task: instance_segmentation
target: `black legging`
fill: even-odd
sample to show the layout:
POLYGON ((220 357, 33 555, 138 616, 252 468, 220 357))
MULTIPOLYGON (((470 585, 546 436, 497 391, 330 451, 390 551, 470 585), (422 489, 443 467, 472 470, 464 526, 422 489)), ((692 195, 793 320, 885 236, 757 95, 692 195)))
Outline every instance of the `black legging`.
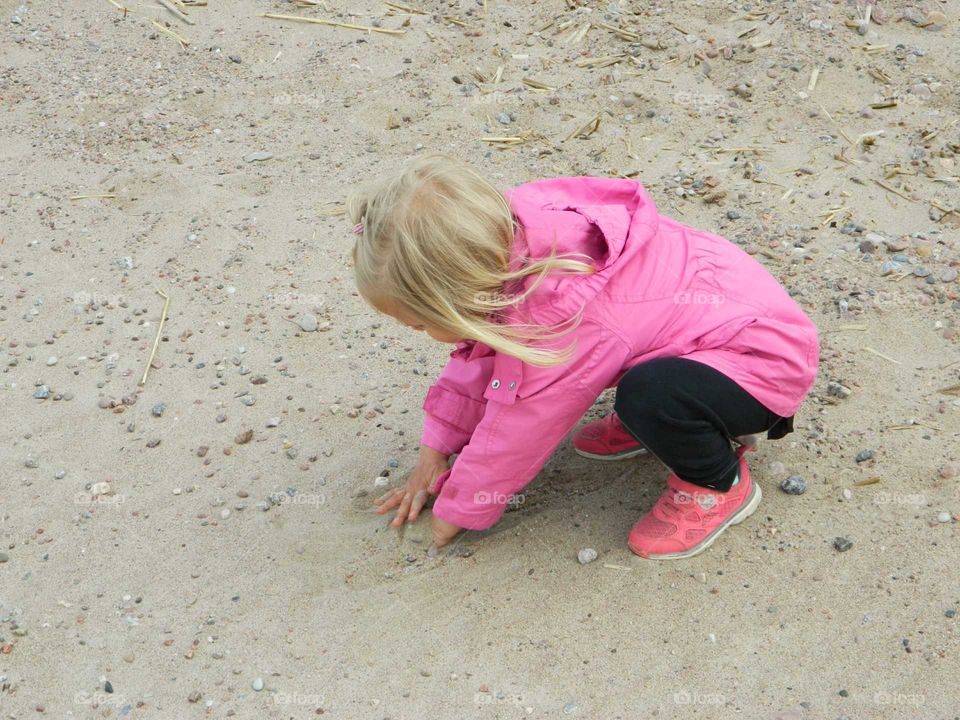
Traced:
POLYGON ((737 475, 739 460, 731 445, 732 438, 766 431, 769 438, 780 438, 793 430, 793 417, 782 417, 773 413, 727 376, 704 364, 681 358, 660 358, 633 366, 621 379, 617 387, 615 410, 625 428, 654 455, 682 480, 721 491, 728 491, 737 475))

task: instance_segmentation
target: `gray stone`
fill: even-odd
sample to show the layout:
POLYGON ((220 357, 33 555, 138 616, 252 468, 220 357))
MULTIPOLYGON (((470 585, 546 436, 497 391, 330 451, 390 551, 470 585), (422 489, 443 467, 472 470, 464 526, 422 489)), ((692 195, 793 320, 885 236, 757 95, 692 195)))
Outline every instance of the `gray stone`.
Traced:
POLYGON ((270 159, 274 156, 271 152, 263 151, 254 151, 243 156, 243 161, 250 163, 250 162, 265 161, 270 159))
POLYGON ((316 316, 310 313, 305 313, 297 319, 296 323, 304 332, 313 332, 317 330, 319 324, 316 316))
POLYGON ((583 548, 578 553, 578 560, 580 564, 584 565, 594 561, 599 556, 596 550, 592 548, 583 548))
POLYGON ((794 495, 801 495, 806 491, 807 487, 805 480, 801 476, 795 475, 791 475, 784 479, 780 484, 781 490, 787 494, 794 495))
POLYGON ((830 381, 827 386, 827 390, 828 394, 835 397, 844 398, 848 397, 853 393, 850 389, 838 382, 830 381))
POLYGON ((839 536, 833 540, 833 547, 839 552, 845 552, 850 549, 853 545, 852 541, 845 537, 839 536))

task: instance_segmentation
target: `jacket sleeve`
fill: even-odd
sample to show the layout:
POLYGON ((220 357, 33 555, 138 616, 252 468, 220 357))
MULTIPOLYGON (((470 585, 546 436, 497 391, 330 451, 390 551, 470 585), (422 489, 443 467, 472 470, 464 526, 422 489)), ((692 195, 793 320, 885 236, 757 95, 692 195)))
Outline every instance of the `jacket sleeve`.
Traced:
POLYGON ((603 390, 615 381, 630 357, 630 350, 621 339, 602 326, 594 325, 588 330, 582 326, 577 333, 577 347, 573 359, 563 366, 544 368, 524 365, 523 384, 512 402, 488 401, 480 421, 443 482, 433 508, 435 516, 460 527, 478 530, 488 528, 500 519, 510 498, 534 479, 550 456, 603 390))
POLYGON ((467 443, 484 413, 486 401, 482 394, 491 375, 493 366, 493 355, 467 360, 472 347, 462 343, 452 354, 435 384, 430 387, 423 404, 425 413, 421 444, 439 451, 449 456, 460 452, 467 443))

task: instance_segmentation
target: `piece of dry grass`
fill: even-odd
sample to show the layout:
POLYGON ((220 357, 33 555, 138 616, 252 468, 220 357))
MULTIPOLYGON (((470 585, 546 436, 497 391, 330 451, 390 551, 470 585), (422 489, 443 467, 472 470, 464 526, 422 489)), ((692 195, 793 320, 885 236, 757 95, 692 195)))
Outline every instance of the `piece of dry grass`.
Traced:
POLYGON ((294 21, 314 24, 325 25, 338 28, 385 34, 394 36, 405 35, 406 31, 345 23, 319 18, 309 18, 300 16, 269 13, 262 13, 257 16, 265 18, 294 21))
POLYGON ((587 58, 582 58, 574 62, 578 68, 602 68, 622 62, 627 58, 626 54, 618 54, 599 57, 587 58))
POLYGON ((534 90, 541 91, 554 91, 558 88, 530 78, 523 78, 522 81, 526 86, 534 90))
POLYGON ((530 130, 526 130, 510 136, 491 136, 480 138, 481 141, 496 148, 503 149, 524 145, 542 138, 543 136, 530 130))
POLYGON ((885 190, 896 195, 905 199, 911 202, 918 202, 918 201, 895 188, 877 179, 873 179, 873 182, 885 190))
POLYGON ((871 347, 864 346, 866 347, 862 348, 866 351, 892 363, 897 364, 902 364, 901 362, 871 347))
POLYGON ((574 138, 585 139, 596 132, 600 125, 602 113, 598 113, 588 121, 571 132, 564 140, 564 142, 568 141, 574 138))
POLYGON ((72 202, 73 200, 88 199, 96 198, 107 199, 112 199, 116 198, 116 195, 111 193, 104 194, 85 194, 68 197, 72 202))
POLYGON ((419 15, 427 15, 430 13, 419 9, 393 2, 385 2, 384 4, 393 10, 397 10, 405 13, 419 15))
POLYGON ((160 31, 172 37, 180 43, 181 47, 185 49, 191 42, 171 29, 161 24, 154 20, 150 22, 160 31))
POLYGON ((154 342, 148 361, 139 385, 143 386, 146 382, 149 370, 155 358, 161 337, 164 324, 167 318, 168 310, 170 302, 169 296, 161 290, 157 288, 156 292, 165 300, 163 307, 161 316, 154 342))
POLYGON ((178 8, 169 0, 157 0, 160 4, 178 19, 189 25, 196 25, 195 21, 188 17, 185 12, 178 8))

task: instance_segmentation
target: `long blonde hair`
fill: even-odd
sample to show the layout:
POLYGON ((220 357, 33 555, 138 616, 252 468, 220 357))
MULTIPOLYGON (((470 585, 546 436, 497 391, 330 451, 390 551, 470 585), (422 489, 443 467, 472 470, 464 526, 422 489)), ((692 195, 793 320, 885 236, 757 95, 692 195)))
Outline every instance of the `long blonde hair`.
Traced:
POLYGON ((573 351, 573 345, 559 350, 534 347, 530 341, 550 341, 576 328, 581 314, 550 328, 527 323, 503 322, 503 310, 524 301, 550 272, 590 273, 595 271, 590 263, 557 256, 554 250, 549 257, 518 268, 509 267, 515 233, 522 230, 503 194, 468 166, 448 156, 436 153, 417 157, 396 174, 382 180, 373 187, 350 194, 345 205, 350 222, 363 224, 352 253, 358 290, 366 301, 380 310, 387 303, 400 306, 416 319, 460 338, 471 339, 535 365, 552 366, 568 361, 573 351), (510 294, 509 289, 528 276, 536 276, 535 282, 521 293, 510 294))

